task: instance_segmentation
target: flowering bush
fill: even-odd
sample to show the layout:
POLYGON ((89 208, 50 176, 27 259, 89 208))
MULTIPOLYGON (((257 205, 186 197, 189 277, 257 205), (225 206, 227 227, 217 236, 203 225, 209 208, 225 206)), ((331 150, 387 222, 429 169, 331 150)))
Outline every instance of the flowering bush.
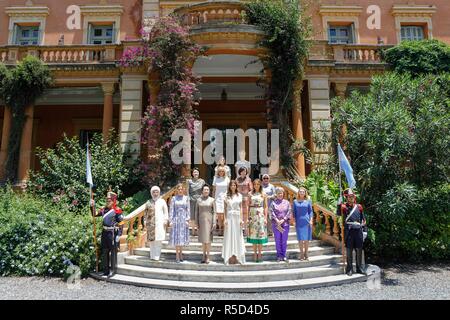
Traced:
POLYGON ((188 38, 189 29, 181 24, 176 17, 168 17, 160 18, 153 26, 150 32, 142 30, 142 48, 131 48, 126 50, 119 64, 124 67, 142 65, 147 66, 149 73, 157 76, 158 85, 160 89, 156 104, 148 106, 142 120, 141 144, 147 145, 149 155, 140 166, 140 169, 146 172, 145 181, 147 185, 157 184, 163 187, 174 184, 180 174, 180 166, 172 163, 170 156, 170 151, 172 147, 171 135, 175 129, 188 129, 193 134, 194 121, 199 117, 193 107, 199 104, 196 95, 198 91, 199 78, 194 75, 190 67, 198 56, 204 52, 205 48, 198 46, 188 38))
MULTIPOLYGON (((0 190, 0 276, 11 275, 30 276, 36 275, 63 276, 69 264, 72 263, 80 268, 83 275, 93 271, 95 267, 95 252, 93 244, 92 219, 86 209, 85 215, 74 215, 62 206, 28 194, 16 194, 8 187, 0 190)), ((99 242, 100 228, 97 228, 99 242)))
MULTIPOLYGON (((61 203, 68 209, 76 212, 81 208, 88 206, 90 197, 88 186, 86 182, 86 146, 81 146, 78 137, 69 138, 65 136, 62 142, 58 143, 55 148, 46 150, 37 148, 37 154, 40 160, 40 171, 31 172, 27 190, 34 194, 43 196, 55 203, 61 203)), ((127 156, 123 154, 115 135, 111 131, 111 137, 107 143, 103 143, 102 134, 95 134, 90 142, 91 166, 95 191, 97 195, 96 200, 105 197, 110 188, 120 194, 120 189, 129 178, 129 168, 125 164, 127 156)))

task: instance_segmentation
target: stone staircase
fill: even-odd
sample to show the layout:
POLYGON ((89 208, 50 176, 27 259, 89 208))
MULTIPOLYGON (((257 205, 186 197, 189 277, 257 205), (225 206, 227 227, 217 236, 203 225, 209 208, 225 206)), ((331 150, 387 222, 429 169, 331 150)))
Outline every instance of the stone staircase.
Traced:
POLYGON ((109 278, 104 278, 98 275, 92 276, 111 282, 156 288, 209 292, 213 291, 230 292, 249 292, 278 291, 337 285, 352 282, 366 280, 366 275, 354 274, 351 278, 343 273, 342 258, 340 254, 335 253, 335 247, 331 246, 320 240, 315 240, 310 243, 309 261, 298 261, 298 246, 294 229, 292 226, 288 241, 288 254, 289 262, 277 262, 273 236, 263 248, 263 263, 253 263, 253 250, 251 244, 246 244, 246 263, 242 265, 224 265, 221 253, 223 237, 215 236, 212 244, 209 264, 201 264, 202 254, 201 243, 197 243, 197 237, 191 236, 191 243, 183 249, 184 263, 175 263, 175 248, 168 246, 167 240, 163 242, 163 248, 160 261, 153 261, 149 259, 149 248, 145 247, 134 249, 131 254, 121 252, 116 275, 109 278))
MULTIPOLYGON (((313 228, 319 228, 322 224, 323 230, 320 234, 320 239, 316 239, 310 243, 309 254, 309 261, 298 261, 298 243, 296 239, 295 228, 291 225, 288 240, 287 256, 290 262, 277 262, 274 239, 270 237, 269 242, 263 246, 263 263, 253 263, 253 249, 251 244, 246 244, 246 263, 242 265, 224 265, 221 255, 223 237, 215 235, 211 245, 210 264, 201 264, 202 254, 202 245, 195 236, 190 236, 190 244, 183 249, 184 263, 175 263, 175 248, 168 246, 168 240, 163 242, 163 248, 160 261, 152 261, 149 257, 149 248, 145 247, 146 232, 145 227, 142 223, 145 205, 144 204, 125 217, 126 224, 120 247, 123 252, 119 253, 117 273, 113 277, 107 278, 97 274, 91 274, 94 278, 117 283, 156 288, 192 291, 215 292, 250 292, 279 291, 338 285, 367 280, 367 275, 355 274, 350 277, 344 274, 341 251, 343 234, 336 215, 319 204, 313 204, 314 211, 313 228), (138 243, 135 249, 129 249, 126 233, 138 231, 138 243)), ((284 188, 286 199, 293 203, 297 189, 287 182, 281 180, 273 183, 284 188)), ((168 203, 175 192, 174 187, 162 196, 168 203)))

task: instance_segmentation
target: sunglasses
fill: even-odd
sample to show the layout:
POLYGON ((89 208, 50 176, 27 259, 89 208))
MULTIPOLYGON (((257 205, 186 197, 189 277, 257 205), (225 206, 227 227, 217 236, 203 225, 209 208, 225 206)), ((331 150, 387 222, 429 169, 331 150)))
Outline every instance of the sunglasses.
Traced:
POLYGON ((263 178, 263 180, 269 180, 269 178, 263 178))

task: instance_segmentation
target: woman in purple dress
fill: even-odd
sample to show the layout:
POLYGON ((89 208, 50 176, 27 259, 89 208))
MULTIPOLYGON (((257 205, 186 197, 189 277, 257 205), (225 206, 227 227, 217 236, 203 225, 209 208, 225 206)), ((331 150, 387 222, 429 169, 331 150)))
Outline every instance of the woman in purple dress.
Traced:
POLYGON ((190 211, 190 204, 189 197, 185 195, 184 184, 178 184, 176 190, 176 195, 172 197, 170 204, 169 215, 169 226, 171 227, 169 245, 175 246, 176 250, 176 259, 177 263, 183 262, 182 247, 189 244, 189 233, 190 211))
POLYGON ((300 250, 299 260, 309 260, 308 253, 308 249, 309 243, 312 239, 312 234, 313 212, 311 201, 308 198, 308 194, 305 188, 301 187, 298 191, 296 200, 294 200, 293 207, 294 214, 295 218, 297 238, 299 245, 299 252, 300 250))
POLYGON ((284 193, 283 188, 277 187, 276 190, 276 198, 272 202, 269 209, 271 214, 272 226, 273 231, 275 240, 277 255, 277 262, 284 261, 288 262, 286 255, 287 243, 289 231, 289 223, 291 215, 291 206, 288 200, 283 199, 284 193))

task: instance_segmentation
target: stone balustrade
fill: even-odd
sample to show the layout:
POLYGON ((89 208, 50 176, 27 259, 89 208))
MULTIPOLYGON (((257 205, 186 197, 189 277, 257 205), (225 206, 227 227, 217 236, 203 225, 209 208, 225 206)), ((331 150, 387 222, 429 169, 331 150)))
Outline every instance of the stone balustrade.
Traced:
POLYGON ((87 64, 94 63, 98 63, 113 62, 120 58, 121 46, 113 44, 115 45, 87 45, 47 46, 11 46, 11 45, 0 47, 0 62, 14 64, 24 58, 25 56, 30 55, 37 57, 46 64, 53 64, 70 63, 68 64, 81 63, 87 64))
POLYGON ((382 63, 381 58, 381 51, 388 48, 393 47, 388 45, 371 45, 349 44, 329 44, 333 49, 333 57, 336 63, 382 63))

